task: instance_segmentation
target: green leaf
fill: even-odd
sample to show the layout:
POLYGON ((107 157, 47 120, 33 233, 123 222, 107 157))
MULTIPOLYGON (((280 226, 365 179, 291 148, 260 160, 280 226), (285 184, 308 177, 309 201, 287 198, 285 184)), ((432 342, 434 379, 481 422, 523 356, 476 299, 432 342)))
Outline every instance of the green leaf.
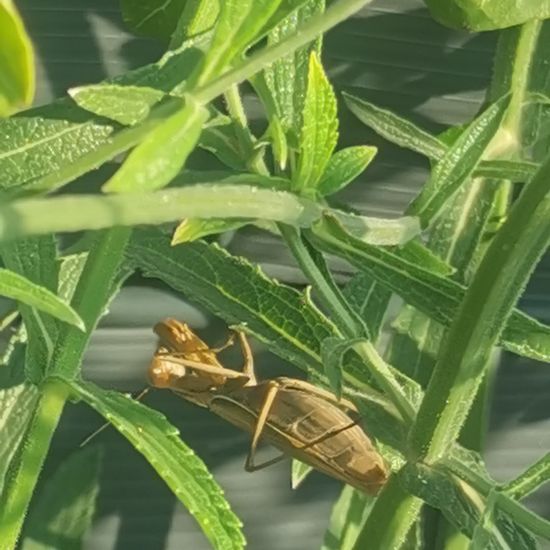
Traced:
POLYGON ((82 546, 82 539, 91 525, 99 489, 99 479, 102 454, 100 447, 89 446, 70 455, 49 479, 39 494, 26 522, 27 528, 24 534, 21 550, 47 550, 53 548, 60 550, 76 549, 82 546))
POLYGON ((170 50, 178 47, 187 40, 203 33, 213 27, 219 14, 219 0, 186 0, 181 16, 180 16, 170 42, 170 50))
POLYGON ((214 548, 221 550, 242 549, 245 543, 241 528, 241 522, 232 512, 221 490, 204 464, 178 437, 178 430, 168 422, 164 416, 125 395, 116 392, 104 390, 90 383, 82 382, 73 382, 69 384, 74 393, 107 419, 150 463, 176 496, 195 518, 214 548))
POLYGON ((406 216, 395 219, 388 219, 356 215, 351 213, 331 209, 329 212, 355 237, 369 244, 384 246, 403 245, 415 237, 419 235, 421 230, 418 218, 411 216, 406 216))
MULTIPOLYGON (((400 295, 406 302, 422 311, 440 323, 449 326, 465 293, 465 286, 406 261, 388 250, 370 245, 354 237, 344 230, 336 221, 325 216, 324 220, 312 226, 312 238, 319 248, 342 257, 390 290, 400 295)), ((550 327, 541 324, 519 311, 514 310, 502 335, 500 343, 504 348, 524 356, 544 361, 550 361, 550 327)))
MULTIPOLYGON (((62 100, 49 105, 18 114, 16 118, 0 119, 0 133, 5 137, 0 142, 0 171, 3 175, 0 189, 14 190, 19 186, 24 185, 33 190, 49 190, 57 188, 122 153, 140 141, 154 127, 175 111, 167 109, 159 117, 155 114, 139 128, 125 130, 116 135, 113 144, 110 140, 120 127, 82 110, 69 100, 62 100)), ((201 36, 187 42, 177 50, 168 52, 157 62, 140 68, 105 82, 107 96, 111 85, 151 88, 167 93, 178 93, 177 87, 185 80, 192 69, 199 61, 210 36, 201 36)), ((130 107, 116 105, 114 112, 105 113, 109 102, 101 101, 102 114, 110 116, 130 107)), ((94 86, 95 95, 100 95, 102 85, 94 86)), ((139 100, 144 101, 150 96, 144 95, 139 100)))
POLYGON ((452 28, 461 29, 467 29, 471 31, 482 31, 500 29, 518 25, 537 19, 541 20, 550 18, 550 0, 526 0, 519 3, 515 0, 448 0, 444 2, 437 0, 425 0, 428 7, 433 17, 441 23, 452 28))
POLYGON ((150 113, 151 106, 160 101, 166 93, 152 87, 110 84, 95 84, 68 89, 68 93, 71 97, 80 107, 93 113, 113 120, 123 125, 133 125, 143 121, 150 113))
POLYGON ((498 494, 496 490, 492 490, 487 500, 481 520, 476 526, 474 530, 470 545, 470 550, 483 550, 487 549, 502 550, 534 550, 538 548, 536 540, 520 528, 496 507, 496 503, 498 494))
POLYGON ((318 187, 318 193, 324 196, 330 195, 344 188, 347 184, 351 182, 363 172, 374 158, 377 152, 377 148, 369 146, 356 146, 343 149, 337 152, 332 156, 320 181, 318 187))
POLYGON ((1 190, 10 190, 24 184, 28 184, 48 174, 54 174, 57 180, 57 173, 98 147, 106 141, 113 131, 113 127, 92 117, 74 106, 64 104, 48 106, 36 111, 30 111, 8 119, 0 119, 0 132, 4 136, 0 143, 0 156, 1 190), (32 162, 27 161, 32 157, 32 162))
POLYGON ((323 371, 320 352, 321 341, 330 336, 337 335, 334 327, 310 303, 305 295, 288 286, 280 284, 264 275, 260 270, 241 258, 231 256, 219 246, 198 241, 171 248, 168 238, 157 230, 137 231, 127 250, 130 261, 148 277, 159 278, 176 290, 180 291, 222 318, 230 325, 244 323, 244 329, 264 342, 277 353, 305 370, 323 371))
MULTIPOLYGON (((508 185, 472 179, 460 188, 432 227, 427 245, 438 255, 434 258, 443 258, 456 268, 455 280, 468 281, 485 249, 490 222, 494 219, 500 219, 505 215, 508 204, 508 185)), ((429 381, 441 342, 446 332, 443 326, 429 318, 426 314, 407 306, 398 315, 393 326, 397 332, 388 349, 388 361, 425 387, 429 381)), ((424 263, 421 259, 399 253, 400 256, 432 271, 438 271, 432 263, 424 263)), ((481 422, 472 420, 472 424, 479 426, 481 422)), ((444 276, 450 273, 440 272, 444 276)), ((440 259, 444 266, 449 266, 440 259)))
POLYGON ((443 276, 451 275, 455 273, 455 268, 441 258, 424 245, 419 239, 409 241, 398 249, 397 252, 400 257, 410 262, 421 266, 428 270, 443 276))
MULTIPOLYGON (((415 465, 409 464, 402 469, 399 476, 403 486, 413 494, 419 497, 432 506, 442 511, 448 521, 468 537, 472 537, 485 507, 482 496, 471 489, 467 490, 462 484, 441 471, 419 463, 415 465)), ((501 519, 503 525, 507 524, 507 529, 517 534, 518 549, 526 549, 537 548, 531 545, 533 539, 525 530, 512 520, 510 516, 506 514, 501 519)), ((500 535, 491 534, 488 539, 486 548, 496 550, 500 549, 499 543, 500 535)))
POLYGON ((550 453, 548 452, 515 479, 506 484, 502 489, 505 494, 516 500, 520 500, 550 480, 550 453))
POLYGON ((209 117, 208 110, 202 106, 188 98, 184 107, 171 116, 149 133, 142 143, 132 151, 122 166, 116 173, 102 188, 104 192, 141 192, 154 190, 164 187, 174 178, 184 165, 186 160, 198 141, 203 125, 209 117))
POLYGON ((361 338, 346 340, 336 337, 328 337, 321 342, 321 358, 330 387, 332 391, 339 400, 342 396, 343 361, 346 352, 353 348, 355 344, 364 340, 361 338))
POLYGON ((124 21, 129 28, 137 34, 149 37, 158 38, 167 42, 170 38, 175 30, 176 26, 188 0, 120 0, 120 4, 124 21))
MULTIPOLYGON (((3 244, 0 250, 5 266, 11 270, 27 278, 35 284, 46 288, 53 293, 58 293, 58 282, 59 266, 57 260, 57 250, 55 237, 51 234, 43 237, 28 239, 21 239, 7 244, 3 244)), ((23 316, 28 342, 25 359, 25 369, 29 379, 36 382, 40 380, 47 369, 52 358, 53 349, 58 333, 58 325, 55 319, 22 303, 18 306, 23 316)))
POLYGON ((198 84, 203 84, 214 77, 219 75, 224 68, 231 64, 234 59, 246 50, 249 45, 253 43, 266 24, 277 10, 282 0, 225 0, 222 4, 209 51, 200 70, 198 84))
POLYGON ((172 238, 171 244, 176 245, 197 240, 206 236, 213 235, 240 228, 248 223, 247 221, 229 220, 222 218, 201 219, 195 218, 187 218, 180 223, 174 231, 172 238))
POLYGON ((338 138, 338 126, 336 98, 317 55, 313 51, 309 60, 308 83, 304 107, 303 120, 300 136, 299 149, 300 149, 297 170, 293 177, 293 187, 298 193, 316 194, 318 184, 325 171, 334 149, 338 138))
POLYGON ((5 478, 11 462, 23 439, 28 424, 32 418, 39 394, 36 386, 21 381, 19 365, 12 359, 11 364, 0 366, 0 405, 0 432, 2 436, 0 443, 0 498, 5 478), (16 375, 19 370, 19 376, 16 375))
POLYGON ((1 0, 0 5, 0 117, 4 117, 21 108, 32 103, 35 86, 34 55, 32 44, 26 31, 22 20, 12 0, 1 0))
POLYGON ((299 460, 292 458, 291 475, 291 486, 294 491, 304 482, 306 478, 313 470, 313 468, 307 464, 304 463, 299 460))
MULTIPOLYGON (((432 160, 441 160, 449 148, 448 144, 419 127, 410 121, 388 110, 383 109, 369 102, 343 92, 345 103, 358 118, 362 122, 387 140, 400 146, 409 149, 425 156, 432 160)), ((535 163, 524 161, 496 160, 482 161, 475 168, 474 175, 498 179, 508 179, 521 182, 529 180, 534 174, 539 166, 535 163)))
POLYGON ((389 141, 405 148, 410 149, 426 156, 431 159, 440 159, 445 155, 447 148, 444 142, 406 119, 388 110, 379 107, 365 100, 343 92, 344 101, 350 110, 356 115, 359 120, 389 141))
POLYGON ((0 295, 19 301, 27 305, 37 309, 78 328, 84 330, 84 324, 82 320, 69 304, 68 304, 46 288, 32 282, 28 279, 12 271, 6 269, 0 268, 0 295))
POLYGON ((328 527, 325 533, 322 550, 353 550, 357 538, 375 501, 373 498, 355 489, 347 484, 343 489, 338 499, 333 507, 328 527))
POLYGON ((225 123, 210 126, 204 130, 199 139, 199 146, 203 149, 212 153, 224 164, 230 168, 240 172, 247 171, 246 161, 243 157, 235 130, 236 126, 228 117, 225 123))
MULTIPOLYGON (((266 108, 270 121, 277 115, 285 132, 298 136, 302 127, 302 120, 308 80, 308 65, 311 52, 315 51, 319 53, 321 48, 321 40, 318 39, 275 62, 265 69, 263 73, 254 78, 253 82, 266 108)), ((284 41, 286 37, 291 35, 305 22, 313 16, 323 12, 325 4, 324 0, 308 0, 294 13, 284 19, 272 31, 268 37, 268 44, 274 45, 284 41)))
POLYGON ((421 193, 413 200, 406 213, 419 216, 424 227, 428 226, 440 212, 446 203, 469 178, 480 161, 483 154, 499 128, 508 107, 510 98, 505 96, 489 107, 471 123, 454 142, 432 171, 430 178, 423 187, 421 193))
POLYGON ((376 342, 380 334, 384 318, 392 293, 384 286, 374 280, 363 272, 358 272, 354 276, 346 285, 342 291, 345 298, 367 325, 368 332, 373 342, 376 342))

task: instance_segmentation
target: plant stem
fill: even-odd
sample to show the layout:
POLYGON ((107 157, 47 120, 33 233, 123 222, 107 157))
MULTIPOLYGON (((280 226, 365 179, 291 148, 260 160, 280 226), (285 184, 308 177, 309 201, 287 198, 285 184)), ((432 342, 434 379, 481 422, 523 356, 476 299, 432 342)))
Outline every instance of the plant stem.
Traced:
POLYGON ((531 273, 550 241, 550 155, 533 179, 525 188, 511 210, 510 215, 489 246, 472 280, 456 317, 449 330, 411 433, 410 442, 415 453, 430 463, 441 458, 457 438, 476 394, 490 353, 502 330, 531 273))
POLYGON ((503 493, 516 500, 520 500, 529 494, 550 479, 550 453, 547 453, 532 465, 517 478, 506 484, 502 489, 503 493))
POLYGON ((0 550, 11 550, 15 549, 27 510, 33 494, 36 483, 44 462, 51 440, 59 421, 68 393, 64 385, 52 383, 47 383, 42 386, 42 392, 38 402, 21 448, 21 455, 15 457, 16 465, 15 470, 10 473, 3 495, 2 504, 0 508, 0 550))
MULTIPOLYGON (((512 519, 525 528, 531 530, 535 534, 544 538, 550 540, 550 522, 544 519, 530 510, 510 496, 506 492, 497 494, 496 503, 498 508, 503 511, 512 519)), ((442 464, 455 475, 473 488, 478 493, 487 499, 495 487, 491 482, 479 475, 468 465, 451 455, 443 460, 442 464)))
POLYGON ((337 325, 348 339, 360 338, 365 340, 354 345, 353 348, 368 367, 370 373, 378 386, 390 398, 405 422, 411 423, 415 415, 415 411, 390 369, 378 353, 374 345, 368 339, 366 329, 349 305, 337 286, 333 283, 329 273, 323 273, 310 253, 298 231, 293 227, 279 223, 279 229, 282 235, 302 270, 318 293, 324 305, 337 321, 337 325))
POLYGON ((515 142, 519 141, 521 131, 523 106, 527 93, 535 51, 542 26, 542 21, 533 20, 524 24, 520 27, 502 31, 495 60, 495 67, 488 98, 493 101, 510 92, 511 100, 502 128, 510 134, 515 142))
POLYGON ((324 13, 314 16, 295 33, 284 40, 267 47, 253 55, 236 67, 209 83, 196 90, 193 94, 199 102, 208 103, 226 91, 231 84, 239 83, 249 78, 278 59, 307 44, 323 33, 340 23, 352 15, 365 5, 369 4, 373 0, 337 0, 324 13))
POLYGON ((115 227, 101 234, 95 244, 91 249, 74 293, 71 304, 84 321, 86 328, 85 333, 65 324, 59 334, 51 370, 48 375, 69 379, 73 379, 78 375, 84 352, 90 337, 112 294, 114 282, 119 270, 125 248, 131 234, 131 228, 115 227))
POLYGON ((392 474, 377 499, 375 505, 369 515, 366 522, 355 543, 354 550, 376 549, 395 550, 401 547, 411 527, 417 518, 423 503, 421 499, 407 493, 401 486, 397 474, 392 474))
POLYGON ((239 91, 237 85, 232 85, 224 94, 228 110, 236 126, 237 137, 241 151, 241 156, 253 173, 257 173, 266 176, 270 175, 263 158, 263 154, 258 154, 259 152, 254 150, 255 139, 250 130, 239 91))
POLYGON ((313 202, 286 192, 261 189, 247 185, 215 184, 198 184, 191 186, 163 190, 152 193, 104 195, 64 195, 46 198, 24 199, 0 206, 0 241, 55 232, 67 232, 144 224, 156 224, 180 220, 184 218, 262 218, 299 225, 307 225, 320 216, 321 208, 313 202))
POLYGON ((318 293, 324 305, 333 316, 337 325, 344 333, 349 338, 365 337, 363 328, 349 308, 345 300, 336 286, 327 279, 312 257, 297 229, 291 226, 283 224, 278 224, 278 228, 286 243, 293 254, 300 267, 318 293))

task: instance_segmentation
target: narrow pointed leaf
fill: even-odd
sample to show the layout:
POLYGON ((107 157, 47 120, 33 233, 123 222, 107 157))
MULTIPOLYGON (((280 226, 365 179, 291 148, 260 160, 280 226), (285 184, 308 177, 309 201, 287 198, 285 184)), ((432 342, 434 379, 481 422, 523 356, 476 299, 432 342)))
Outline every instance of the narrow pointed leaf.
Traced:
POLYGON ((222 4, 209 51, 201 71, 199 83, 203 83, 216 76, 252 43, 279 7, 282 0, 225 0, 222 4))
MULTIPOLYGON (((343 229, 340 224, 326 217, 323 222, 313 226, 312 238, 319 248, 342 257, 389 289, 398 294, 407 302, 445 326, 449 326, 465 293, 465 287, 457 282, 413 264, 391 252, 380 247, 372 246, 354 237, 343 229)), ((502 334, 500 343, 504 348, 524 356, 544 361, 550 362, 550 328, 536 321, 518 310, 514 310, 502 334)))
POLYGON ((140 145, 133 150, 122 166, 112 178, 102 187, 105 192, 141 192, 159 189, 165 186, 174 178, 184 165, 187 158, 195 146, 209 114, 206 108, 189 99, 183 108, 168 118, 151 132, 140 145))
POLYGON ((296 490, 305 480, 309 474, 313 471, 312 467, 296 459, 292 459, 291 474, 291 486, 293 490, 296 490))
POLYGON ((347 484, 343 489, 338 499, 335 503, 333 507, 328 527, 325 533, 322 550, 353 550, 358 535, 375 501, 373 498, 355 489, 347 484))
MULTIPOLYGON (((346 104, 359 120, 389 141, 423 155, 434 161, 441 160, 448 150, 449 146, 445 142, 406 119, 389 110, 383 109, 363 99, 344 93, 344 99, 346 104)), ((495 160, 482 160, 474 171, 474 175, 498 179, 508 179, 514 181, 525 182, 533 176, 538 167, 537 163, 525 161, 495 160)))
POLYGON ((374 158, 377 152, 377 148, 369 146, 356 146, 343 149, 335 153, 331 158, 322 177, 318 187, 318 191, 322 196, 330 195, 344 188, 347 184, 351 182, 363 172, 374 158))
POLYGON ((509 103, 509 97, 505 96, 489 107, 464 130, 438 163, 433 170, 429 180, 423 187, 419 196, 412 202, 407 211, 411 215, 419 216, 424 227, 428 226, 459 188, 471 175, 480 161, 483 154, 499 128, 509 103))
POLYGON ((148 86, 134 86, 130 85, 124 86, 116 84, 97 84, 68 89, 68 93, 80 107, 100 116, 109 118, 123 125, 133 125, 143 121, 149 115, 151 107, 166 95, 163 91, 148 86))
MULTIPOLYGON (((308 76, 308 67, 310 55, 313 51, 319 53, 321 49, 321 38, 280 59, 265 69, 263 73, 255 78, 253 82, 267 110, 270 121, 276 116, 280 121, 284 131, 294 136, 299 136, 302 126, 302 121, 308 76), (258 84, 259 79, 263 84, 258 84)), ((272 45, 283 41, 287 37, 291 35, 305 22, 315 15, 324 12, 325 0, 307 0, 294 12, 281 21, 271 32, 268 37, 268 43, 272 45)))
POLYGON ((293 188, 300 193, 313 194, 318 192, 317 187, 331 157, 338 138, 338 125, 336 97, 316 54, 312 53, 309 60, 308 83, 304 108, 302 128, 300 133, 299 156, 297 171, 293 176, 293 188))
POLYGON ((84 330, 84 325, 82 320, 74 310, 66 303, 50 291, 44 287, 37 285, 24 277, 16 273, 0 267, 0 295, 19 301, 27 305, 35 308, 65 322, 84 330))
POLYGON ((240 228, 248 223, 247 221, 229 220, 222 218, 201 219, 197 218, 187 218, 178 225, 172 237, 172 245, 180 244, 197 240, 209 235, 213 235, 240 228))
POLYGON ((221 550, 244 549, 244 539, 241 529, 241 523, 231 510, 221 490, 204 464, 178 437, 178 430, 168 422, 164 416, 125 395, 116 392, 104 390, 90 383, 80 382, 72 382, 70 386, 74 393, 107 419, 149 462, 178 498, 195 518, 214 548, 221 550))

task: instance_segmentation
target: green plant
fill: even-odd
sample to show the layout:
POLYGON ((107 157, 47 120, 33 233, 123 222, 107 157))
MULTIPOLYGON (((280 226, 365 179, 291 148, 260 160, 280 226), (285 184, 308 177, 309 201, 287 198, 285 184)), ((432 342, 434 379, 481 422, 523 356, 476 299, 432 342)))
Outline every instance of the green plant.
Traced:
MULTIPOLYGON (((397 220, 371 219, 332 206, 331 195, 344 187, 368 166, 377 150, 362 145, 337 151, 338 127, 336 97, 320 63, 321 34, 363 6, 369 0, 336 0, 325 10, 323 0, 189 0, 176 14, 128 0, 121 2, 127 22, 140 31, 171 39, 169 52, 158 62, 106 82, 69 90, 70 98, 0 121, 2 132, 0 230, 1 252, 5 268, 0 271, 0 293, 18 301, 23 323, 5 357, 6 368, 16 369, 18 344, 26 334, 24 381, 1 393, 6 411, 0 515, 1 548, 14 548, 59 416, 68 400, 79 400, 96 409, 143 454, 196 519, 215 548, 241 548, 244 544, 239 522, 206 468, 161 415, 119 393, 107 391, 81 379, 79 367, 92 330, 127 276, 135 270, 161 281, 264 342, 274 352, 308 373, 312 380, 356 400, 371 435, 376 438, 394 473, 376 501, 346 489, 335 507, 326 548, 395 548, 414 543, 425 522, 420 510, 425 502, 439 511, 448 523, 432 522, 465 548, 534 548, 534 535, 550 539, 550 524, 519 502, 549 478, 548 454, 511 483, 499 487, 488 475, 478 454, 484 414, 482 398, 495 345, 542 362, 550 359, 550 328, 514 308, 533 269, 550 242, 550 161, 547 138, 538 116, 548 103, 547 74, 532 68, 544 66, 545 46, 540 39, 543 22, 532 18, 502 32, 486 106, 471 123, 435 136, 361 99, 345 94, 345 103, 358 118, 391 141, 421 153, 433 163, 431 176, 404 216, 397 220), (254 266, 213 244, 195 239, 252 223, 280 235, 314 288, 312 297, 268 278, 254 266), (130 153, 98 194, 49 194, 132 148, 130 153), (265 108, 266 130, 260 137, 250 131, 238 86, 248 79, 265 108), (394 323, 396 331, 384 355, 378 344, 381 322, 394 292, 406 302, 394 323), (342 289, 335 283, 321 253, 339 255, 357 268, 357 275, 342 289), (223 171, 195 173, 184 166, 196 147, 212 152, 227 168, 223 171), (60 247, 55 233, 86 231, 70 252, 60 247), (161 224, 183 220, 171 236, 161 224), (360 524, 353 529, 351 518, 360 516, 360 524), (513 186, 521 190, 512 201, 513 186)), ((50 489, 41 497, 69 510, 74 506, 50 489)), ((86 510, 94 508, 95 488, 83 485, 86 510)), ((87 467, 99 458, 85 456, 66 468, 87 467)), ((88 512, 73 536, 78 540, 91 516, 88 512)), ((510 25, 509 12, 502 21, 491 19, 494 29, 510 25)), ((40 510, 52 511, 46 503, 29 520, 41 525, 40 510)), ((6 93, 10 111, 22 100, 6 93)), ((440 18, 454 20, 452 3, 440 18)), ((27 43, 20 23, 15 36, 27 43)))

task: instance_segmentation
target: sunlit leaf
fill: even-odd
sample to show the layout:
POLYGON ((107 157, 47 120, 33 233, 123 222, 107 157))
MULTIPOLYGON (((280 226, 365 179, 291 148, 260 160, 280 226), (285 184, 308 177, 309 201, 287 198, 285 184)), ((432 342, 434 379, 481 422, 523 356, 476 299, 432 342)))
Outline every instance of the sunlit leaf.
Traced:
POLYGON ((104 390, 90 383, 74 382, 70 385, 75 394, 104 416, 150 463, 178 498, 195 518, 215 549, 221 550, 240 549, 244 548, 244 538, 241 531, 241 523, 231 510, 221 490, 201 460, 178 438, 178 430, 168 422, 164 416, 125 395, 116 392, 104 390))
POLYGON ((122 166, 110 180, 102 187, 105 192, 139 192, 155 190, 166 186, 177 174, 183 166, 188 156, 196 145, 204 124, 209 116, 207 109, 189 99, 183 108, 171 116, 149 133, 142 143, 132 151, 122 166))
POLYGON ((33 98, 35 86, 34 54, 31 41, 26 31, 22 20, 12 0, 1 0, 0 5, 0 117, 6 116, 19 109, 30 104, 33 98))
POLYGON ((532 20, 550 18, 550 0, 525 0, 519 3, 515 0, 448 0, 444 2, 437 0, 425 0, 433 17, 443 24, 452 28, 465 29, 472 31, 481 31, 501 29, 522 24, 532 20))
POLYGON ((356 146, 346 148, 336 152, 331 158, 321 179, 318 186, 318 192, 322 195, 330 195, 340 190, 362 173, 374 158, 377 152, 377 148, 369 146, 356 146))
POLYGON ((308 83, 304 107, 302 128, 300 133, 298 166, 296 172, 293 176, 293 187, 297 192, 305 194, 314 194, 318 191, 317 186, 325 171, 337 142, 338 134, 337 103, 335 95, 316 54, 312 53, 310 57, 308 76, 308 83))

